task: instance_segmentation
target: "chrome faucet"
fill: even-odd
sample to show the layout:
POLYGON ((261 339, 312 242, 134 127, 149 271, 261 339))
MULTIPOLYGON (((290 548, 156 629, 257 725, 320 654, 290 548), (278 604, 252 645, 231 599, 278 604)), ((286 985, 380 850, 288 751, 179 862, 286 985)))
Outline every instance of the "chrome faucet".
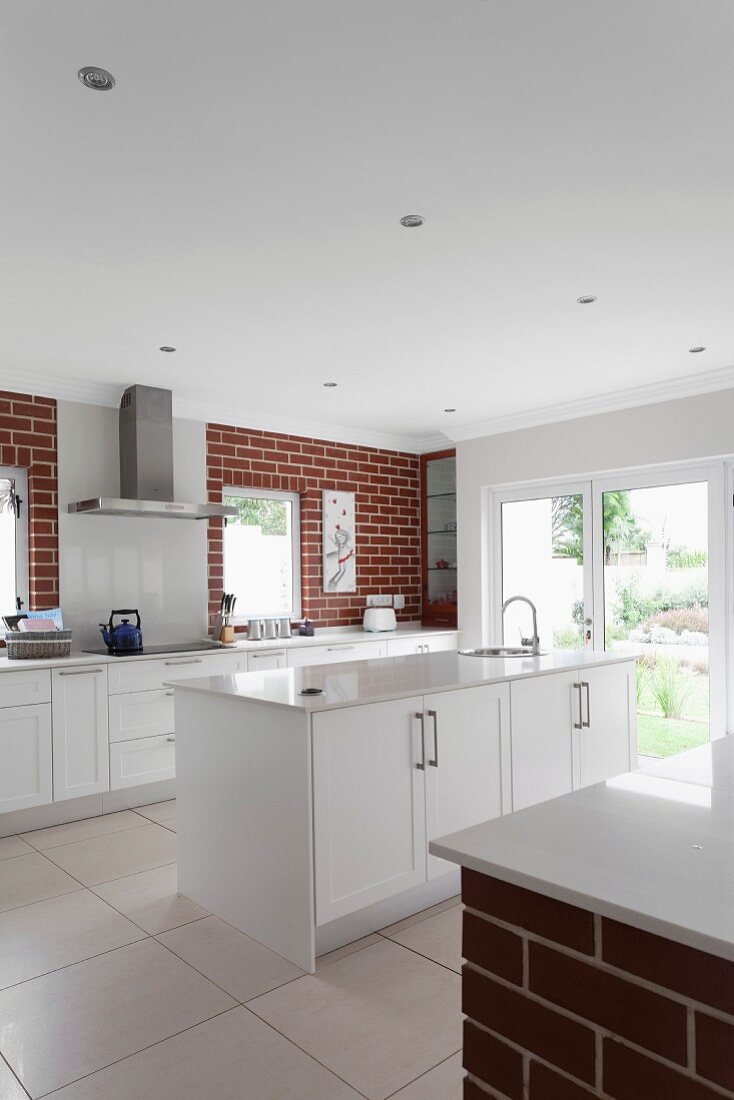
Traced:
POLYGON ((522 596, 514 596, 506 599, 502 607, 503 627, 503 642, 504 640, 504 619, 505 613, 509 605, 518 601, 526 603, 532 609, 533 623, 533 634, 531 638, 520 637, 522 646, 532 646, 532 654, 536 656, 540 655, 540 641, 538 633, 537 618, 537 610, 535 605, 529 598, 522 596))

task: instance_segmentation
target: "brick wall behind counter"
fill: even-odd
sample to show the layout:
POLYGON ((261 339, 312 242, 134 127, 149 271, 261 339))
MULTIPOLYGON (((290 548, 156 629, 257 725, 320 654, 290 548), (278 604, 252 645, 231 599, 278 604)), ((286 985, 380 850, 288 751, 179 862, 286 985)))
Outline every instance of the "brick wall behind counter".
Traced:
MULTIPOLYGON (((419 457, 412 454, 217 424, 207 424, 207 482, 209 502, 220 503, 224 486, 299 492, 301 500, 302 612, 320 626, 343 626, 361 623, 366 595, 375 593, 404 594, 406 609, 397 613, 400 620, 416 620, 421 614, 419 457), (321 537, 322 493, 323 489, 355 492, 357 593, 340 595, 322 592, 321 537)), ((218 611, 223 583, 222 521, 210 521, 208 536, 209 606, 210 618, 218 611)))
POLYGON ((29 584, 31 609, 57 606, 59 600, 58 521, 57 460, 57 407, 54 399, 10 392, 0 391, 0 465, 22 467, 28 471, 28 489, 29 545, 29 584))

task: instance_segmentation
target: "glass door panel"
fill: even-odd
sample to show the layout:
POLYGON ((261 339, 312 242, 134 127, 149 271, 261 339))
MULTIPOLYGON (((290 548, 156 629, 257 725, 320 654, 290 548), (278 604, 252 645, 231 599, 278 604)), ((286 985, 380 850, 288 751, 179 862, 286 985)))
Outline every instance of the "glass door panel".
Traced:
POLYGON ((665 757, 708 742, 710 734, 709 643, 709 481, 600 490, 603 571, 604 646, 608 650, 638 656, 637 695, 639 755, 665 757))
MULTIPOLYGON (((538 614, 538 631, 543 649, 578 649, 591 644, 592 594, 589 504, 588 488, 576 492, 561 492, 543 497, 503 500, 500 505, 502 577, 501 602, 518 595, 529 598, 536 606, 538 614)), ((511 604, 504 617, 504 637, 508 645, 519 644, 520 638, 532 635, 532 613, 526 604, 511 604)))

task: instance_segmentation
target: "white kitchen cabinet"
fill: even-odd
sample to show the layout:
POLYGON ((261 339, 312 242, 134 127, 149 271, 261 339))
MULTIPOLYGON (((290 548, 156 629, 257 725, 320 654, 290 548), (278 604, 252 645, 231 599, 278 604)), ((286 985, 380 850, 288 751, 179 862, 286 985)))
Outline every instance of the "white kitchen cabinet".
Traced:
POLYGON ((5 708, 47 703, 51 702, 51 669, 37 669, 35 670, 22 670, 4 671, 0 679, 0 707, 5 708))
POLYGON ((386 639, 387 655, 391 657, 429 653, 429 652, 450 651, 457 650, 457 634, 449 634, 432 636, 428 638, 424 637, 400 638, 390 637, 386 639))
POLYGON ((288 654, 288 667, 301 667, 310 665, 331 664, 347 661, 358 661, 384 657, 388 654, 386 642, 374 640, 343 643, 337 643, 333 645, 311 646, 289 649, 288 654))
POLYGON ((51 705, 41 704, 0 708, 0 813, 24 809, 52 802, 52 742, 51 705))
POLYGON ((53 669, 52 676, 53 773, 53 801, 59 801, 109 790, 109 755, 108 732, 107 679, 106 665, 73 668, 53 669))
POLYGON ((249 651, 247 655, 247 671, 259 671, 283 669, 287 667, 286 651, 283 649, 269 649, 261 651, 249 651))
POLYGON ((174 729, 174 688, 162 689, 157 690, 113 695, 109 696, 109 739, 111 743, 173 733, 174 729))
POLYGON ((110 788, 115 790, 173 778, 175 774, 175 734, 164 735, 124 741, 110 745, 110 788))
POLYGON ((576 681, 581 684, 582 729, 576 731, 579 757, 578 780, 580 786, 587 786, 626 772, 636 767, 637 750, 636 741, 636 684, 635 661, 591 668, 579 673, 576 681))
POLYGON ((517 810, 570 792, 574 787, 574 721, 579 722, 579 695, 574 686, 580 678, 575 671, 529 678, 511 682, 512 809, 517 810))
POLYGON ((421 740, 418 714, 422 712, 422 697, 418 697, 314 714, 313 719, 313 813, 315 864, 316 923, 323 924, 422 883, 426 877, 425 789, 421 740))
MULTIPOLYGON (((425 772, 427 841, 472 826, 511 811, 510 691, 507 684, 476 687, 426 696, 423 701, 427 760, 425 772)), ((427 871, 429 880, 455 870, 455 866, 429 853, 427 871)))
POLYGON ((200 655, 185 655, 156 659, 138 659, 122 657, 109 664, 109 691, 111 695, 162 689, 165 683, 182 679, 230 674, 247 671, 247 654, 242 649, 228 652, 221 651, 200 655))

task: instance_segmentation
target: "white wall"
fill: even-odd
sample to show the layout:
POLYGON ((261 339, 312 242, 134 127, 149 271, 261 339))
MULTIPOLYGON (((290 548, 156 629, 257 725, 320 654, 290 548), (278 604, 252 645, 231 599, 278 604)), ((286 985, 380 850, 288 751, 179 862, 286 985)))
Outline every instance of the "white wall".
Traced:
POLYGON ((457 444, 457 502, 459 586, 459 623, 462 630, 462 644, 473 645, 490 640, 481 634, 489 562, 483 506, 486 487, 542 479, 576 477, 633 467, 734 455, 734 390, 728 390, 480 438, 457 444))
MULTIPOLYGON (((66 506, 72 501, 103 495, 119 497, 118 409, 66 402, 58 402, 58 458, 60 601, 66 625, 74 630, 74 649, 102 645, 97 623, 107 620, 113 608, 139 608, 145 643, 205 638, 207 618, 207 572, 206 521, 186 521, 151 518, 94 516, 69 514, 66 506)), ((178 501, 204 502, 206 497, 205 422, 173 419, 174 493, 178 501)))

